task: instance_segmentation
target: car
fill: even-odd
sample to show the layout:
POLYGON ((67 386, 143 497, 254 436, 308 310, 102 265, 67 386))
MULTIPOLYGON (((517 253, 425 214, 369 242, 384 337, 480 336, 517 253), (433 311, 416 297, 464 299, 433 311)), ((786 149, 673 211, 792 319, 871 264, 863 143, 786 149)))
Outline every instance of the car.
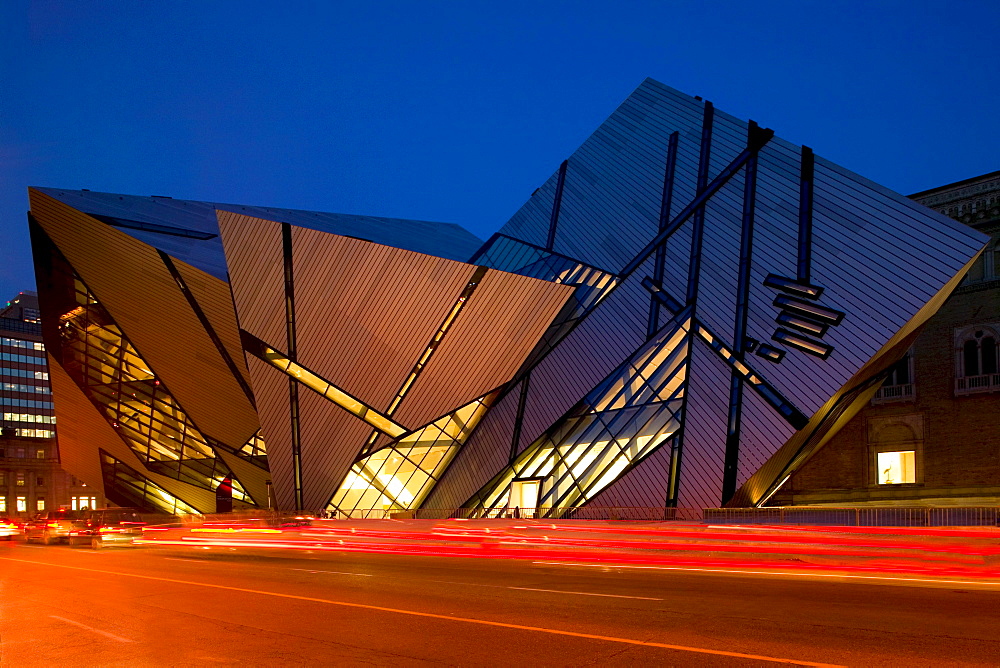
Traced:
POLYGON ((80 512, 66 509, 58 509, 40 513, 25 525, 24 530, 25 542, 39 541, 47 545, 67 541, 71 531, 76 528, 74 523, 80 519, 80 512))
POLYGON ((137 538, 142 538, 145 523, 140 514, 141 510, 134 508, 106 508, 85 512, 70 533, 69 542, 71 546, 89 545, 95 549, 115 544, 130 544, 137 538))
POLYGON ((0 538, 7 540, 11 540, 13 537, 21 534, 23 526, 21 522, 14 518, 4 517, 0 517, 0 538))

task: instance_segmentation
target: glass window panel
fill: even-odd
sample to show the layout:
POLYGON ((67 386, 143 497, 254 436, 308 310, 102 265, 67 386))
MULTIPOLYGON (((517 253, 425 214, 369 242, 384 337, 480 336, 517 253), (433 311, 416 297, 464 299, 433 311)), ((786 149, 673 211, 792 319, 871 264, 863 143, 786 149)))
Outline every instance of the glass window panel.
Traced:
POLYGON ((963 348, 964 373, 965 377, 975 376, 979 375, 979 363, 978 346, 976 340, 969 340, 964 343, 963 348))
POLYGON ((997 341, 992 337, 984 337, 980 345, 981 349, 982 369, 982 374, 996 374, 998 369, 997 350, 997 341))
POLYGON ((881 452, 877 454, 878 484, 882 485, 916 483, 915 470, 915 451, 897 451, 895 452, 881 452))

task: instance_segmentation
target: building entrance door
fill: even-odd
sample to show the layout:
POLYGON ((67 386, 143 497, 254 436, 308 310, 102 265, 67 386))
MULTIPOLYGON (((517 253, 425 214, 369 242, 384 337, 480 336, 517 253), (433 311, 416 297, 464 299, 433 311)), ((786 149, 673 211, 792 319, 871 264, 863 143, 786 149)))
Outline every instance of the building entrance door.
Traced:
POLYGON ((536 516, 538 501, 540 480, 514 480, 511 485, 511 489, 509 505, 512 509, 517 507, 520 517, 531 518, 536 516))

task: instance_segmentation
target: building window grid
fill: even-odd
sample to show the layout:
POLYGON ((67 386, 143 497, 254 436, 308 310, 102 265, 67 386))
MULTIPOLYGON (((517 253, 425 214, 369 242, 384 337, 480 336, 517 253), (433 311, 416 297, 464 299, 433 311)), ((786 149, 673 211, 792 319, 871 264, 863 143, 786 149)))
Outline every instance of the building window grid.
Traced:
POLYGON ((3 382, 0 386, 0 390, 8 392, 32 393, 45 394, 51 394, 51 389, 45 385, 29 385, 18 383, 3 382))
POLYGON ((54 403, 50 401, 20 399, 0 396, 0 406, 24 408, 33 408, 49 410, 54 410, 54 403))
POLYGON ((34 365, 37 366, 47 366, 47 361, 45 357, 38 357, 0 350, 0 362, 11 362, 34 365))
POLYGON ((3 422, 10 422, 37 423, 51 424, 55 424, 56 420, 55 416, 26 413, 5 413, 3 415, 3 422))
POLYGON ((39 351, 44 351, 45 348, 43 343, 5 337, 0 337, 0 345, 4 345, 16 348, 39 351))
POLYGON ((0 366, 0 376, 6 376, 14 378, 24 378, 49 381, 49 373, 46 371, 39 371, 29 370, 0 366))

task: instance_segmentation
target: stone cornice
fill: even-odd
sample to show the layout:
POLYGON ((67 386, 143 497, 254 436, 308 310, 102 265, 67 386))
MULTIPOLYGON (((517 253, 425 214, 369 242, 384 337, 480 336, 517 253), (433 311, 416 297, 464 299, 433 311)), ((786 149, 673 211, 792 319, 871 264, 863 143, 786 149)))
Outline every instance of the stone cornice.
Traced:
POLYGON ((948 190, 920 197, 913 198, 918 202, 929 207, 936 207, 946 204, 950 205, 966 200, 973 201, 987 194, 996 192, 1000 193, 1000 176, 988 180, 961 187, 954 190, 948 190))

